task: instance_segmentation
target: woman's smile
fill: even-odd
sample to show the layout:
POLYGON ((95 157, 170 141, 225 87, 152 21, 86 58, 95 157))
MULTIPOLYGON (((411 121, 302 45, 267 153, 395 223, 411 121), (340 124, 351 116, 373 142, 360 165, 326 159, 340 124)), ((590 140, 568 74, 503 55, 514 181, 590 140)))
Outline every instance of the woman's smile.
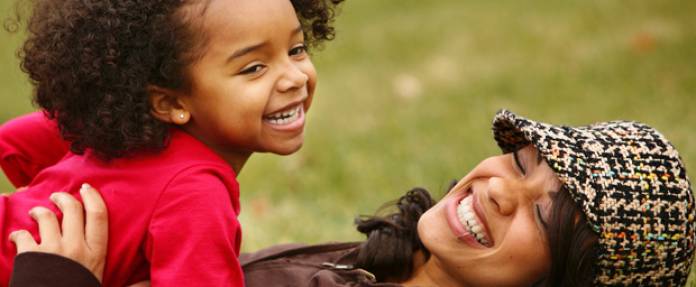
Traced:
POLYGON ((448 201, 446 209, 447 211, 447 221, 455 236, 467 244, 477 248, 489 248, 493 246, 494 241, 489 231, 488 225, 485 219, 485 215, 481 208, 480 203, 477 199, 476 194, 472 192, 471 185, 466 191, 452 198, 448 201))

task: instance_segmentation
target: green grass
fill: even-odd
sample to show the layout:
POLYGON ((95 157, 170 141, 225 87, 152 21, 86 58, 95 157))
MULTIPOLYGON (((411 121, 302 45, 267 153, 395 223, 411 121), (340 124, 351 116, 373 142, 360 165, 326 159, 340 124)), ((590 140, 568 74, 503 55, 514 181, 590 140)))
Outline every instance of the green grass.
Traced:
MULTIPOLYGON (((696 81, 696 1, 470 1, 447 0, 431 1, 414 0, 386 1, 348 0, 337 22, 337 38, 314 56, 320 79, 314 105, 309 114, 305 147, 300 152, 288 157, 261 154, 253 156, 240 177, 242 192, 242 223, 244 227, 244 250, 252 250, 282 242, 314 242, 361 239, 353 230, 352 219, 355 215, 371 213, 384 202, 395 198, 412 186, 423 186, 440 195, 450 180, 462 176, 485 156, 498 153, 490 133, 490 120, 497 109, 504 107, 531 118, 553 123, 580 124, 616 119, 634 119, 653 125, 663 132, 681 152, 688 168, 696 168, 696 81)), ((17 66, 13 51, 21 40, 20 35, 0 34, 0 105, 0 121, 30 110, 30 88, 17 66)), ((10 186, 5 182, 2 189, 9 190, 10 186)))

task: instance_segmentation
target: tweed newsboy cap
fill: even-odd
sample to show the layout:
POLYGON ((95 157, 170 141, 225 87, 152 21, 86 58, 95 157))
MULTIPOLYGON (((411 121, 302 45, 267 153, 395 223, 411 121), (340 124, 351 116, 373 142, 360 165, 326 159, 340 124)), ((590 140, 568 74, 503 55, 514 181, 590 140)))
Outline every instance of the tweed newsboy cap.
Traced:
POLYGON ((533 121, 519 116, 507 110, 501 110, 495 116, 493 123, 494 137, 503 152, 511 152, 530 144, 534 145, 559 178, 587 219, 592 229, 599 235, 599 254, 597 262, 595 284, 611 286, 632 285, 665 286, 683 286, 689 274, 694 250, 695 229, 694 222, 694 198, 684 166, 675 148, 655 129, 641 123, 622 121, 603 122, 581 127, 558 126, 533 121))

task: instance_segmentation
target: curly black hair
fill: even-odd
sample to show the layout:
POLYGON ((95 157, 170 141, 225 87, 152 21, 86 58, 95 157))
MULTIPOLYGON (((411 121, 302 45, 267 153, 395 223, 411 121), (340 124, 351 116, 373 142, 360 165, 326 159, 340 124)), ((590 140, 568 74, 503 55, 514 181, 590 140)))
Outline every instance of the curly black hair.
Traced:
MULTIPOLYGON (((173 89, 185 89, 188 85, 185 69, 196 60, 207 40, 195 27, 195 16, 189 6, 203 3, 207 8, 208 0, 35 0, 27 23, 28 37, 20 51, 21 67, 29 76, 35 88, 34 100, 50 118, 56 119, 62 136, 71 143, 71 151, 80 154, 88 148, 106 158, 120 157, 139 150, 159 150, 167 144, 169 126, 153 117, 146 87, 151 84, 173 89)), ((337 7, 343 0, 290 0, 302 25, 307 44, 311 49, 334 37, 333 23, 337 7)))
POLYGON ((386 204, 382 210, 393 205, 397 208, 396 212, 383 216, 376 215, 358 217, 355 221, 358 231, 366 235, 368 239, 361 244, 354 266, 370 271, 376 277, 379 282, 390 280, 391 281, 403 282, 412 276, 413 270, 414 253, 421 251, 427 259, 430 254, 421 241, 417 229, 417 225, 421 216, 436 203, 427 190, 423 188, 415 187, 409 191, 395 202, 386 204))

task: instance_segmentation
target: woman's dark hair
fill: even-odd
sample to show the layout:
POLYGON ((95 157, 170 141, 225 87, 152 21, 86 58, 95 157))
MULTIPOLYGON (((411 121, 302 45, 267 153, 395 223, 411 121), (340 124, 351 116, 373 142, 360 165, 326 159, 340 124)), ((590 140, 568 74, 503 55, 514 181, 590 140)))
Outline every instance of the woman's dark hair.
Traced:
MULTIPOLYGON (((28 21, 28 37, 20 51, 21 67, 29 76, 35 88, 34 101, 52 118, 56 119, 62 136, 71 143, 71 151, 81 154, 87 147, 107 158, 118 157, 140 149, 159 149, 165 146, 168 136, 168 125, 150 116, 150 105, 146 89, 149 84, 172 89, 187 89, 187 67, 199 57, 206 44, 206 37, 196 19, 204 13, 209 0, 33 0, 32 14, 28 21)), ((336 7, 342 0, 287 0, 291 2, 302 25, 308 46, 313 47, 334 37, 333 21, 336 7)), ((17 22, 21 18, 18 11, 17 22)))
POLYGON ((367 239, 360 247, 355 266, 369 271, 374 274, 379 281, 402 281, 408 279, 412 272, 414 254, 419 251, 423 252, 426 258, 430 255, 427 250, 420 241, 417 230, 417 223, 422 214, 436 203, 424 188, 414 188, 408 192, 394 203, 383 206, 380 210, 385 210, 387 206, 395 205, 398 211, 384 216, 364 216, 356 219, 357 230, 366 235, 367 239))
POLYGON ((579 209, 568 191, 562 187, 560 191, 554 194, 551 216, 547 231, 547 236, 550 248, 551 258, 551 269, 547 277, 542 280, 542 286, 566 286, 570 287, 581 286, 593 286, 596 275, 595 264, 598 258, 598 235, 592 231, 584 215, 579 209))

